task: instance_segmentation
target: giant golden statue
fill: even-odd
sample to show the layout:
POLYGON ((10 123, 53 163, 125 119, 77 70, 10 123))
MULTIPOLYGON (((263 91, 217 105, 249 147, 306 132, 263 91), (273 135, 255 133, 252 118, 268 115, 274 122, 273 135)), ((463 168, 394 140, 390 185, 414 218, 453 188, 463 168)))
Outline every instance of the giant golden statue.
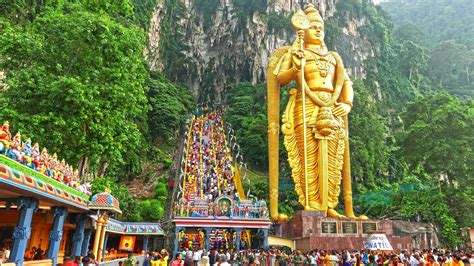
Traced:
POLYGON ((357 217, 353 213, 347 117, 352 107, 353 95, 352 84, 345 71, 342 60, 336 52, 328 51, 324 41, 324 22, 318 11, 311 4, 303 11, 299 10, 292 18, 293 27, 297 30, 298 36, 292 45, 279 48, 270 58, 267 77, 269 165, 270 187, 270 213, 273 221, 287 219, 284 215, 278 214, 279 136, 280 86, 296 81, 298 88, 290 90, 288 103, 282 117, 282 131, 294 182, 299 201, 306 210, 315 210, 324 212, 328 217, 346 217, 336 211, 342 182, 346 216, 352 218, 366 218, 365 216, 357 217))

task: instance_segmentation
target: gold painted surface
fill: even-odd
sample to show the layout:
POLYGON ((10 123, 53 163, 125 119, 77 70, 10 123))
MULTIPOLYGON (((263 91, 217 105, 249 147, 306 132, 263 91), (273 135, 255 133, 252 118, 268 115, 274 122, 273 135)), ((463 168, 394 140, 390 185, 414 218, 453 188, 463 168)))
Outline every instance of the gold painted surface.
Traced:
POLYGON ((270 58, 267 72, 268 127, 270 195, 270 216, 273 221, 286 220, 285 216, 278 213, 278 161, 279 133, 280 87, 296 80, 298 88, 291 89, 288 103, 282 117, 281 130, 284 136, 284 145, 288 153, 288 161, 292 171, 292 176, 299 202, 308 210, 322 211, 331 217, 346 217, 334 210, 337 206, 342 184, 345 207, 347 217, 366 219, 365 215, 357 218, 352 211, 352 199, 347 116, 352 107, 353 94, 352 83, 345 72, 342 60, 337 53, 328 51, 324 43, 324 23, 319 12, 310 4, 303 12, 297 12, 298 18, 292 19, 293 25, 297 32, 297 37, 292 45, 279 48, 270 58), (305 15, 310 27, 306 28, 305 15))

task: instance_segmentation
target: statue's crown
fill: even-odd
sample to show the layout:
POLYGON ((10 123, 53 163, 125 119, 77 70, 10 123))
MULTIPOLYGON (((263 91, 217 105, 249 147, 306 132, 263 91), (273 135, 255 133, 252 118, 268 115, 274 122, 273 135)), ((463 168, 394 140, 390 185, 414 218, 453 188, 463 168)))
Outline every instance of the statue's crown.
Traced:
POLYGON ((324 24, 324 21, 318 10, 312 4, 308 4, 304 11, 306 15, 310 22, 310 25, 314 25, 318 22, 324 24))

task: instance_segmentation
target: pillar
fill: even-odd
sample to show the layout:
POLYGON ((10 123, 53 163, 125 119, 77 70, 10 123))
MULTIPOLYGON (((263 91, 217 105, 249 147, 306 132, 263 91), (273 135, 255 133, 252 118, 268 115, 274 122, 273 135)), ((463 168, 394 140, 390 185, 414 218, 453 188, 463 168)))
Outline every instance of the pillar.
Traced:
POLYGON ((39 203, 37 199, 29 197, 21 197, 7 202, 10 204, 14 202, 20 212, 20 215, 18 223, 14 230, 12 238, 14 239, 13 246, 9 259, 10 262, 14 262, 17 265, 22 266, 24 261, 24 255, 28 241, 30 237, 31 233, 31 224, 34 212, 38 209, 39 203))
POLYGON ((146 254, 148 251, 148 242, 149 238, 148 236, 144 236, 143 243, 143 249, 145 252, 146 254))
POLYGON ((95 238, 94 239, 93 250, 92 252, 96 259, 97 257, 98 251, 100 238, 102 230, 102 219, 100 218, 98 218, 96 222, 95 238))
MULTIPOLYGON (((106 249, 109 236, 109 233, 106 233, 105 236, 104 245, 103 243, 102 249, 101 256, 105 262, 105 253, 106 249)), ((105 228, 104 231, 106 231, 105 228)))
POLYGON ((152 243, 153 242, 152 250, 157 250, 158 248, 158 244, 159 246, 158 242, 158 238, 156 236, 151 239, 153 239, 152 243))
POLYGON ((264 240, 263 238, 264 242, 263 245, 265 250, 269 249, 268 248, 268 229, 262 229, 262 230, 264 234, 264 240))
POLYGON ((103 257, 102 255, 104 251, 103 251, 105 239, 108 218, 105 216, 103 216, 103 219, 102 230, 100 234, 99 248, 96 259, 99 262, 101 262, 103 257))
POLYGON ((81 252, 80 256, 86 256, 89 250, 89 244, 91 236, 91 229, 86 229, 84 232, 84 239, 82 243, 81 252))
POLYGON ((47 258, 53 260, 53 265, 57 265, 58 254, 63 232, 63 227, 65 219, 67 215, 67 209, 61 206, 59 207, 53 207, 52 209, 54 220, 53 227, 50 233, 49 248, 48 246, 47 258))
POLYGON ((239 228, 234 230, 236 231, 236 239, 234 240, 235 242, 235 247, 237 252, 240 251, 241 239, 241 229, 239 228))
POLYGON ((175 228, 175 235, 174 244, 173 259, 178 253, 179 237, 179 231, 185 228, 177 226, 175 228))
POLYGON ((202 229, 206 232, 205 247, 208 252, 210 249, 209 245, 210 243, 210 235, 211 229, 208 227, 202 229))
POLYGON ((84 214, 78 214, 75 220, 76 224, 76 228, 73 237, 73 245, 72 252, 73 256, 81 256, 81 250, 83 246, 84 238, 84 232, 86 220, 86 215, 84 214))

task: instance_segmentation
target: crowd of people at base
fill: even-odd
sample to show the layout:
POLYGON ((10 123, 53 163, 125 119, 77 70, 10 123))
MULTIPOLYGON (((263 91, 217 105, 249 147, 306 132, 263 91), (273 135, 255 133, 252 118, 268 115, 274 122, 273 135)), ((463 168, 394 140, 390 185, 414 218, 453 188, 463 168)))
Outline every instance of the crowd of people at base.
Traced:
POLYGON ((298 250, 291 252, 278 249, 263 250, 251 249, 237 252, 212 249, 208 252, 205 250, 193 250, 187 249, 176 255, 171 265, 195 266, 220 265, 224 266, 231 265, 239 265, 250 266, 254 265, 277 266, 304 265, 337 266, 382 266, 386 265, 393 266, 465 266, 474 265, 474 257, 472 254, 463 252, 451 252, 443 249, 427 250, 414 250, 410 252, 407 250, 396 252, 387 252, 363 250, 357 251, 352 251, 344 250, 340 251, 314 250, 304 253, 298 250))
POLYGON ((64 159, 60 160, 55 153, 51 156, 45 147, 41 149, 38 143, 33 144, 31 138, 27 138, 26 141, 22 141, 22 137, 19 131, 12 137, 9 128, 9 122, 6 120, 0 128, 0 154, 4 155, 11 159, 16 161, 34 170, 55 180, 78 190, 86 194, 90 194, 90 186, 81 184, 79 181, 79 174, 78 169, 74 170, 72 166, 66 163, 64 159))
MULTIPOLYGON (((119 261, 117 265, 122 266, 167 266, 169 259, 169 253, 164 249, 160 252, 156 252, 147 254, 142 264, 139 263, 135 258, 132 253, 128 253, 127 258, 119 261)), ((93 266, 102 264, 96 260, 94 255, 90 251, 86 256, 82 257, 78 256, 74 257, 65 256, 61 265, 62 266, 93 266)))

